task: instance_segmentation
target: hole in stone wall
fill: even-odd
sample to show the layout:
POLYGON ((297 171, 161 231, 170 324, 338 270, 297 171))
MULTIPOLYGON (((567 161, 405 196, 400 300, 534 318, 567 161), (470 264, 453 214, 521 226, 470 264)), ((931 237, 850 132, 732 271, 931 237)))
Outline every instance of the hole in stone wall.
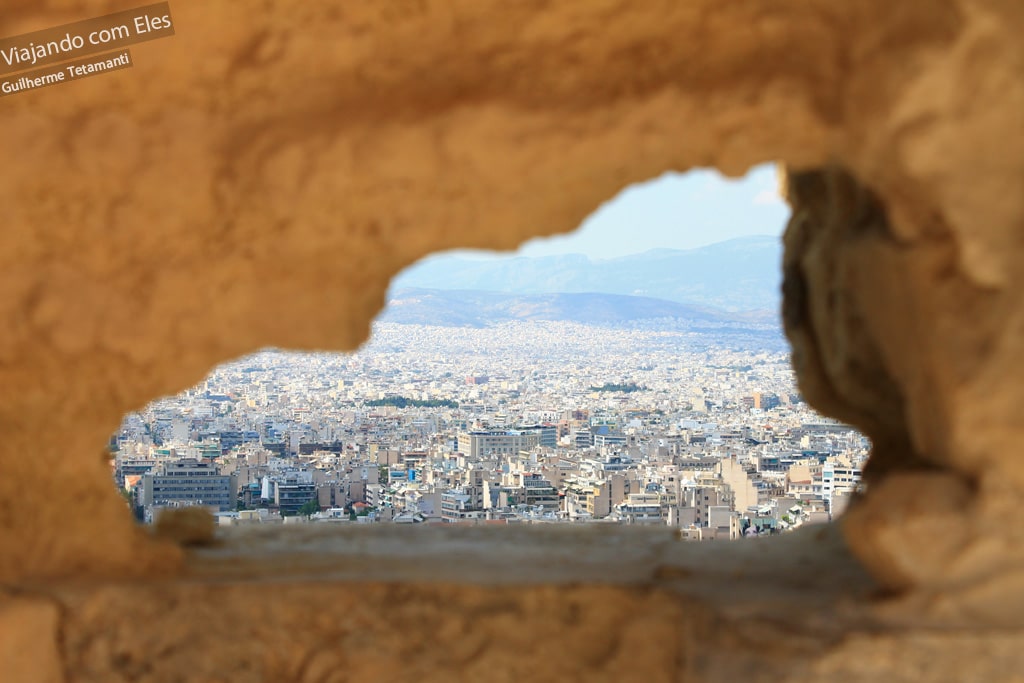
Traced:
POLYGON ((110 442, 115 483, 141 522, 150 523, 168 508, 207 506, 223 525, 286 523, 610 523, 675 526, 685 538, 702 539, 778 533, 838 516, 857 487, 869 444, 858 432, 815 414, 797 393, 779 318, 781 232, 789 211, 779 196, 776 170, 766 164, 731 182, 710 171, 668 175, 627 189, 599 209, 572 235, 530 241, 514 254, 455 252, 430 256, 397 276, 368 343, 354 354, 264 351, 218 367, 202 384, 128 415, 110 442))

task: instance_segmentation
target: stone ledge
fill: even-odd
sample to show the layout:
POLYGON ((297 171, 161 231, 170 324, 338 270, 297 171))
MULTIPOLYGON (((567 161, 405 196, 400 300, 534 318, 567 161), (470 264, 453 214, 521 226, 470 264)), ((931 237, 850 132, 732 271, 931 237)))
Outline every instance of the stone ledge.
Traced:
POLYGON ((916 681, 926 672, 932 681, 990 677, 1023 664, 1018 630, 980 631, 935 624, 895 625, 883 617, 876 586, 845 551, 835 527, 808 528, 782 537, 734 542, 685 543, 665 529, 608 526, 424 527, 307 525, 223 530, 218 546, 190 552, 184 575, 164 580, 66 582, 22 587, 21 592, 61 615, 58 641, 67 681, 353 681, 357 680, 620 681, 795 681, 824 676, 841 681, 916 681), (930 662, 953 647, 963 654, 954 664, 947 656, 940 671, 930 662))

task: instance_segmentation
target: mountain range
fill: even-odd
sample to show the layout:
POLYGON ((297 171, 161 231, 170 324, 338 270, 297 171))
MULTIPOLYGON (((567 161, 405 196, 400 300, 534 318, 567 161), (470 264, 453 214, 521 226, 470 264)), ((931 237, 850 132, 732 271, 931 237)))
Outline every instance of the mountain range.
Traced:
POLYGON ((693 323, 716 323, 731 322, 729 315, 709 309, 652 298, 598 293, 513 294, 498 292, 455 290, 437 290, 416 288, 393 291, 381 320, 394 323, 466 327, 482 327, 512 321, 563 321, 602 325, 614 325, 641 320, 668 318, 683 320, 693 323))
POLYGON ((459 290, 436 290, 415 288, 392 291, 387 306, 378 319, 383 322, 432 326, 484 328, 510 322, 547 321, 572 322, 599 327, 636 329, 639 323, 646 327, 688 333, 704 339, 714 346, 745 340, 760 348, 776 348, 783 342, 777 314, 770 311, 735 313, 646 297, 598 293, 523 294, 459 290))
MULTIPOLYGON (((480 259, 444 254, 428 258, 415 264, 398 275, 392 286, 392 291, 416 289, 500 292, 519 295, 600 293, 636 297, 649 301, 654 299, 729 312, 754 311, 778 311, 780 295, 782 245, 779 238, 771 236, 749 236, 688 250, 658 249, 608 260, 593 260, 581 254, 529 257, 517 256, 480 259)), ((529 305, 555 307, 560 305, 555 299, 544 303, 533 301, 529 305)), ((651 304, 636 300, 635 305, 643 307, 651 304)))

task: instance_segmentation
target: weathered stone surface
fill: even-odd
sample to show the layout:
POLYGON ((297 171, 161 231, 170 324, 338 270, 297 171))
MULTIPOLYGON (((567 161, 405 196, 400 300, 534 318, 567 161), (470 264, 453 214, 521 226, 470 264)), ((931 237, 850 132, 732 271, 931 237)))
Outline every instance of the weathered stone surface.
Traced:
POLYGON ((0 595, 0 665, 2 669, 2 680, 29 683, 61 683, 65 680, 62 668, 62 658, 58 646, 58 631, 59 611, 57 605, 40 599, 0 595))
MULTIPOLYGON (((175 549, 142 542, 110 489, 96 455, 124 412, 196 381, 215 363, 264 346, 350 349, 363 340, 393 272, 430 251, 456 246, 510 248, 529 236, 568 230, 620 188, 668 170, 712 165, 734 174, 772 158, 803 168, 836 158, 868 178, 887 202, 900 205, 909 230, 933 207, 967 240, 973 214, 938 193, 969 182, 990 163, 975 144, 958 144, 954 155, 936 154, 927 131, 956 129, 959 104, 972 101, 978 50, 1017 49, 996 21, 1011 5, 944 2, 893 7, 879 0, 848 6, 827 2, 675 3, 436 0, 383 2, 248 7, 222 1, 174 5, 175 36, 135 47, 133 69, 2 99, 0 145, 9 161, 0 172, 0 317, 7 332, 0 339, 0 420, 5 426, 0 501, 23 500, 0 515, 0 544, 18 552, 0 555, 0 578, 116 571, 144 573, 175 566, 175 549), (53 489, 75 501, 76 515, 48 503, 53 489)), ((0 33, 9 35, 132 6, 133 1, 5 4, 0 33)), ((1008 119, 1015 91, 1004 59, 998 80, 984 80, 987 118, 971 129, 986 135, 993 111, 1008 119)), ((1004 222, 1014 215, 1009 206, 984 215, 1004 222)), ((971 250, 983 264, 993 251, 979 244, 971 250)), ((969 204, 978 195, 957 192, 969 204)))
MULTIPOLYGON (((917 605, 930 604, 929 613, 971 614, 990 623, 1019 623, 1019 602, 1012 597, 996 598, 998 592, 1024 585, 1024 532, 1010 522, 1021 489, 1014 452, 1007 450, 999 460, 975 461, 956 446, 961 429, 974 436, 963 442, 974 444, 986 430, 1015 434, 1019 423, 995 407, 980 421, 971 423, 971 412, 957 409, 957 399, 967 394, 979 371, 997 361, 992 338, 1004 336, 1002 317, 1020 305, 1014 292, 981 286, 958 266, 957 239, 943 222, 933 218, 920 237, 903 236, 877 196, 841 169, 796 172, 790 175, 787 188, 794 211, 785 236, 783 317, 801 387, 809 401, 824 411, 860 427, 873 441, 868 493, 842 521, 851 548, 887 588, 901 590, 916 589, 935 598, 935 591, 947 592, 940 609, 930 598, 917 605), (965 602, 956 608, 953 592, 965 602), (985 608, 983 595, 993 601, 985 608)), ((1006 398, 1020 386, 1020 369, 1008 365, 1000 377, 985 380, 991 395, 1006 398)))
MULTIPOLYGON (((0 326, 0 581, 39 583, 55 577, 172 576, 182 572, 183 551, 139 532, 113 491, 100 452, 124 412, 195 382, 215 363, 264 346, 350 349, 363 340, 392 274, 429 251, 457 246, 509 248, 529 237, 568 230, 623 186, 672 170, 712 165, 734 175, 761 161, 779 160, 794 170, 794 218, 787 240, 787 322, 803 389, 817 407, 861 426, 876 442, 871 489, 844 529, 851 548, 888 588, 914 589, 884 617, 894 630, 858 634, 807 671, 785 657, 775 669, 764 650, 752 660, 725 655, 759 647, 765 628, 711 642, 679 633, 704 622, 679 617, 693 606, 651 592, 581 588, 562 597, 536 587, 526 608, 507 592, 381 587, 366 590, 380 609, 400 601, 402 623, 414 629, 417 605, 457 604, 450 622, 428 612, 429 642, 452 653, 369 637, 375 678, 406 664, 419 675, 465 656, 466 668, 501 661, 498 672, 527 666, 494 644, 518 618, 545 625, 551 600, 568 609, 600 597, 622 609, 633 599, 652 616, 624 618, 621 634, 643 653, 653 632, 664 645, 649 652, 654 663, 670 655, 688 678, 726 680, 751 660, 778 674, 909 680, 916 673, 991 675, 1016 663, 1016 631, 970 645, 975 661, 943 669, 928 658, 964 643, 948 632, 916 636, 917 618, 1019 626, 1023 537, 1012 522, 1024 484, 1019 408, 1024 377, 1024 132, 1024 7, 1015 0, 943 0, 925 3, 758 0, 747 2, 412 0, 254 5, 215 0, 173 5, 177 36, 134 48, 135 68, 0 100, 0 326), (470 614, 481 603, 489 614, 479 652, 455 652, 459 632, 474 637, 470 614), (968 541, 928 546, 916 531, 930 526, 968 541)), ((71 598, 65 654, 87 677, 160 678, 125 643, 179 665, 199 626, 188 609, 217 593, 211 585, 134 583, 128 605, 112 589, 71 598), (130 632, 105 610, 114 606, 153 620, 162 606, 183 620, 163 637, 146 621, 130 632)), ((332 645, 359 646, 359 629, 333 621, 320 641, 284 640, 239 665, 302 680, 341 678, 332 645)), ((135 0, 8 0, 0 14, 0 35, 11 35, 130 7, 135 0)), ((216 607, 238 619, 270 620, 242 633, 271 643, 281 623, 307 627, 280 599, 312 606, 312 587, 288 583, 267 606, 249 608, 255 587, 239 578, 216 607)), ((586 625, 567 623, 572 655, 593 666, 586 625)), ((521 641, 557 659, 551 631, 521 641)), ((20 636, 4 633, 2 664, 20 657, 20 636)), ((330 594, 357 616, 367 612, 341 585, 330 594)), ((238 626, 207 607, 224 639, 238 626)), ((609 671, 632 675, 612 647, 609 671)))
POLYGON ((193 546, 206 545, 213 542, 216 525, 216 521, 214 517, 207 509, 199 507, 187 507, 183 508, 164 510, 157 519, 153 528, 153 533, 156 537, 186 546, 193 546))
POLYGON ((377 678, 386 680, 621 681, 734 680, 737 674, 753 680, 777 680, 780 673, 816 660, 838 644, 849 625, 865 618, 866 613, 839 618, 852 598, 868 593, 874 584, 850 561, 834 530, 819 529, 781 539, 779 543, 693 544, 676 541, 668 529, 532 527, 500 528, 304 525, 297 528, 229 529, 219 546, 195 553, 183 579, 123 584, 54 585, 51 590, 65 608, 63 654, 73 681, 161 681, 184 675, 193 680, 350 681, 377 678))
POLYGON ((496 528, 305 525, 293 528, 226 530, 222 545, 195 553, 183 578, 154 581, 51 584, 48 589, 64 611, 62 652, 70 681, 351 681, 379 678, 391 681, 687 681, 934 681, 1001 680, 1024 664, 1019 629, 986 632, 947 620, 939 628, 922 622, 912 628, 893 622, 873 595, 874 583, 851 561, 834 528, 805 529, 786 537, 731 544, 678 542, 666 529, 514 527, 496 528))

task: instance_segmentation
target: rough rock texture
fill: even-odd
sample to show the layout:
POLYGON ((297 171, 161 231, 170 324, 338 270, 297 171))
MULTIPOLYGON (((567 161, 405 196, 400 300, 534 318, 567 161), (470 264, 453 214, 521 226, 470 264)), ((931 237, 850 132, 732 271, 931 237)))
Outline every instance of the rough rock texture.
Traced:
POLYGON ((999 360, 995 345, 1019 342, 1002 328, 1020 305, 1013 291, 1000 292, 972 281, 962 268, 957 238, 936 218, 918 239, 903 237, 877 196, 840 169, 790 173, 786 188, 794 211, 785 236, 783 321, 793 346, 794 366, 807 399, 822 410, 859 427, 873 440, 868 493, 843 521, 850 547, 885 586, 894 590, 955 591, 964 604, 952 609, 947 599, 929 608, 944 614, 969 612, 992 623, 1021 622, 1024 600, 1024 534, 1010 521, 1021 487, 1014 451, 1004 450, 1001 458, 971 459, 971 454, 986 428, 1004 433, 1021 429, 1016 416, 999 419, 1002 404, 1021 382, 1021 372, 1013 365, 1004 366, 1002 377, 981 371, 999 360), (991 391, 985 419, 971 422, 972 411, 957 407, 972 385, 991 391))
MULTIPOLYGON (((870 578, 850 560, 834 531, 820 529, 770 542, 693 544, 676 541, 668 529, 531 527, 481 528, 362 527, 348 524, 229 530, 221 547, 191 557, 189 574, 179 580, 116 584, 50 584, 47 597, 63 607, 61 651, 72 681, 171 681, 176 673, 192 680, 347 681, 374 679, 397 681, 493 680, 498 681, 657 681, 808 680, 827 670, 831 680, 876 681, 858 669, 864 664, 841 655, 851 640, 861 656, 887 650, 890 641, 877 635, 891 629, 872 609, 870 578)), ((963 638, 962 630, 949 628, 934 641, 949 644, 963 638)), ((909 661, 920 656, 917 642, 908 642, 901 656, 909 661)), ((905 674, 887 680, 918 680, 905 674)))
POLYGON ((55 602, 32 598, 11 596, 0 594, 0 664, 3 668, 3 680, 43 683, 60 683, 65 680, 62 665, 62 655, 58 641, 59 610, 55 602))
POLYGON ((786 537, 737 543, 689 543, 676 541, 668 529, 593 526, 585 529, 546 526, 490 528, 340 525, 228 530, 221 547, 196 552, 187 575, 175 580, 111 583, 51 583, 45 587, 47 599, 61 606, 61 652, 69 681, 328 681, 579 681, 670 682, 788 681, 889 682, 1001 680, 1021 667, 1020 629, 982 630, 948 620, 939 629, 920 623, 911 628, 890 618, 873 595, 874 583, 849 557, 835 528, 804 529, 786 537))
MULTIPOLYGON (((620 188, 667 171, 710 165, 738 175, 755 163, 778 159, 793 170, 794 219, 787 241, 787 316, 802 386, 816 406, 862 426, 879 444, 869 496, 850 515, 845 537, 887 588, 914 589, 907 600, 927 611, 1008 623, 1023 592, 1020 524, 1012 524, 1024 483, 1024 459, 1018 458, 1024 346, 1024 46, 1019 39, 1024 6, 1016 0, 940 0, 924 3, 757 0, 742 2, 415 0, 257 4, 210 0, 172 5, 177 36, 134 47, 134 69, 0 99, 0 326, 0 579, 10 583, 59 577, 171 575, 182 570, 182 550, 137 531, 110 485, 102 448, 124 412, 196 382, 215 363, 264 346, 351 349, 363 340, 393 272, 429 252, 455 246, 510 248, 529 236, 569 230, 620 188), (924 529, 964 540, 933 548, 924 529)), ((133 6, 134 0, 6 0, 0 15, 0 35, 12 35, 133 6)))

